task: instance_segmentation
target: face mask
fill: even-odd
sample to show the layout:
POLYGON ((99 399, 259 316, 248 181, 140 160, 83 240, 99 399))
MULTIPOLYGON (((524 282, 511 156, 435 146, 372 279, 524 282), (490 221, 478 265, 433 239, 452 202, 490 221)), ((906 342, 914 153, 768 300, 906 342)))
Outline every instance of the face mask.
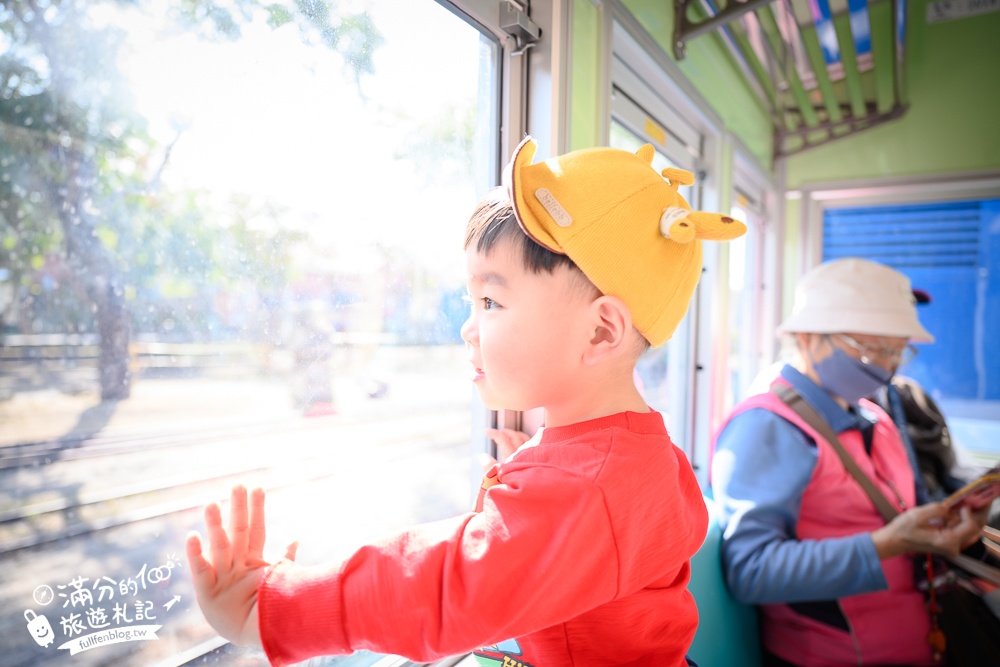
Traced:
POLYGON ((852 404, 857 404, 860 399, 872 395, 877 389, 888 384, 893 376, 894 372, 873 364, 865 364, 836 347, 831 355, 813 366, 818 377, 820 386, 828 392, 840 397, 852 404))

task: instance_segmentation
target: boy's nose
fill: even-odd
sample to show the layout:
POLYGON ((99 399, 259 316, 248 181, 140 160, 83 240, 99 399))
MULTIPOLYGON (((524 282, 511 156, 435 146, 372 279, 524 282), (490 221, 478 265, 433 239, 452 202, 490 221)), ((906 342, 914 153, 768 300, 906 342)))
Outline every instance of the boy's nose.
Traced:
POLYGON ((466 343, 474 345, 478 343, 478 330, 475 325, 473 316, 470 315, 463 324, 460 330, 461 337, 466 343))

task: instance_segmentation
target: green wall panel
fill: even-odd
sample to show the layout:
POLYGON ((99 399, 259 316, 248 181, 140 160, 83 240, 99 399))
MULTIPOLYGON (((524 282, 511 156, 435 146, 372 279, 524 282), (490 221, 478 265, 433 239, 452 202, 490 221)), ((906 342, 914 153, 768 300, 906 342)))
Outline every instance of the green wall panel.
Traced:
POLYGON ((910 107, 902 118, 790 157, 787 164, 787 187, 793 189, 809 183, 850 180, 868 177, 902 177, 1000 168, 1000 38, 1000 12, 930 24, 926 22, 927 0, 918 0, 908 4, 907 35, 904 80, 910 107))
MULTIPOLYGON (((928 174, 1000 169, 1000 38, 1000 12, 930 24, 926 22, 928 0, 912 0, 908 6, 904 87, 910 107, 902 118, 788 157, 785 186, 792 190, 805 184, 882 177, 924 176, 928 174)), ((677 65, 722 120, 727 130, 737 136, 764 166, 772 163, 772 124, 767 110, 716 36, 706 35, 688 42, 686 58, 677 65)), ((599 143, 599 59, 602 49, 599 11, 590 0, 573 0, 573 50, 571 143, 575 149, 599 143)), ((662 0, 622 0, 624 5, 667 54, 672 54, 673 3, 662 0)), ((886 17, 879 14, 875 21, 884 25, 886 17)), ((879 98, 884 107, 885 90, 879 98)))
POLYGON ((570 149, 575 150, 597 146, 602 143, 600 136, 601 121, 599 114, 602 108, 600 97, 604 92, 600 89, 600 59, 602 51, 601 15, 591 0, 573 0, 572 27, 573 40, 572 53, 570 128, 570 149))
MULTIPOLYGON (((688 42, 685 59, 678 63, 683 73, 723 121, 726 130, 737 136, 762 164, 769 165, 772 160, 772 139, 771 120, 767 110, 753 89, 747 83, 742 72, 732 60, 725 48, 714 35, 705 35, 688 42)), ((667 54, 672 54, 673 3, 663 0, 624 0, 623 4, 667 54)))

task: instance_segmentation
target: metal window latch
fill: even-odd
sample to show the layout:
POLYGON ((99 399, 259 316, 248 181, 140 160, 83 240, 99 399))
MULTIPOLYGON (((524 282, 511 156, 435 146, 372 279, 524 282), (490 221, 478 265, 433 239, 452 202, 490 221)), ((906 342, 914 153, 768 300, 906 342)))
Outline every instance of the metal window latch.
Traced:
POLYGON ((523 52, 527 47, 538 41, 540 33, 539 26, 533 22, 518 4, 509 0, 504 0, 500 5, 499 25, 507 34, 515 38, 519 52, 523 52))

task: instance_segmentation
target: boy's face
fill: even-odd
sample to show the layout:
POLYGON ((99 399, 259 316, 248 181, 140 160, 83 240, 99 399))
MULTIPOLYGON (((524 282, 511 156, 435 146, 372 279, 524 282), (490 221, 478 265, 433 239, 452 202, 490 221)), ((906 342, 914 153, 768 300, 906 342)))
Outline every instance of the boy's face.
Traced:
POLYGON ((467 250, 467 286, 471 303, 471 314, 461 329, 473 368, 473 380, 485 405, 492 409, 522 410, 563 404, 574 396, 573 377, 579 367, 583 346, 591 338, 589 306, 600 294, 580 274, 566 266, 559 266, 551 274, 546 272, 534 273, 524 267, 519 250, 509 243, 499 243, 487 256, 478 252, 474 247, 467 250))

